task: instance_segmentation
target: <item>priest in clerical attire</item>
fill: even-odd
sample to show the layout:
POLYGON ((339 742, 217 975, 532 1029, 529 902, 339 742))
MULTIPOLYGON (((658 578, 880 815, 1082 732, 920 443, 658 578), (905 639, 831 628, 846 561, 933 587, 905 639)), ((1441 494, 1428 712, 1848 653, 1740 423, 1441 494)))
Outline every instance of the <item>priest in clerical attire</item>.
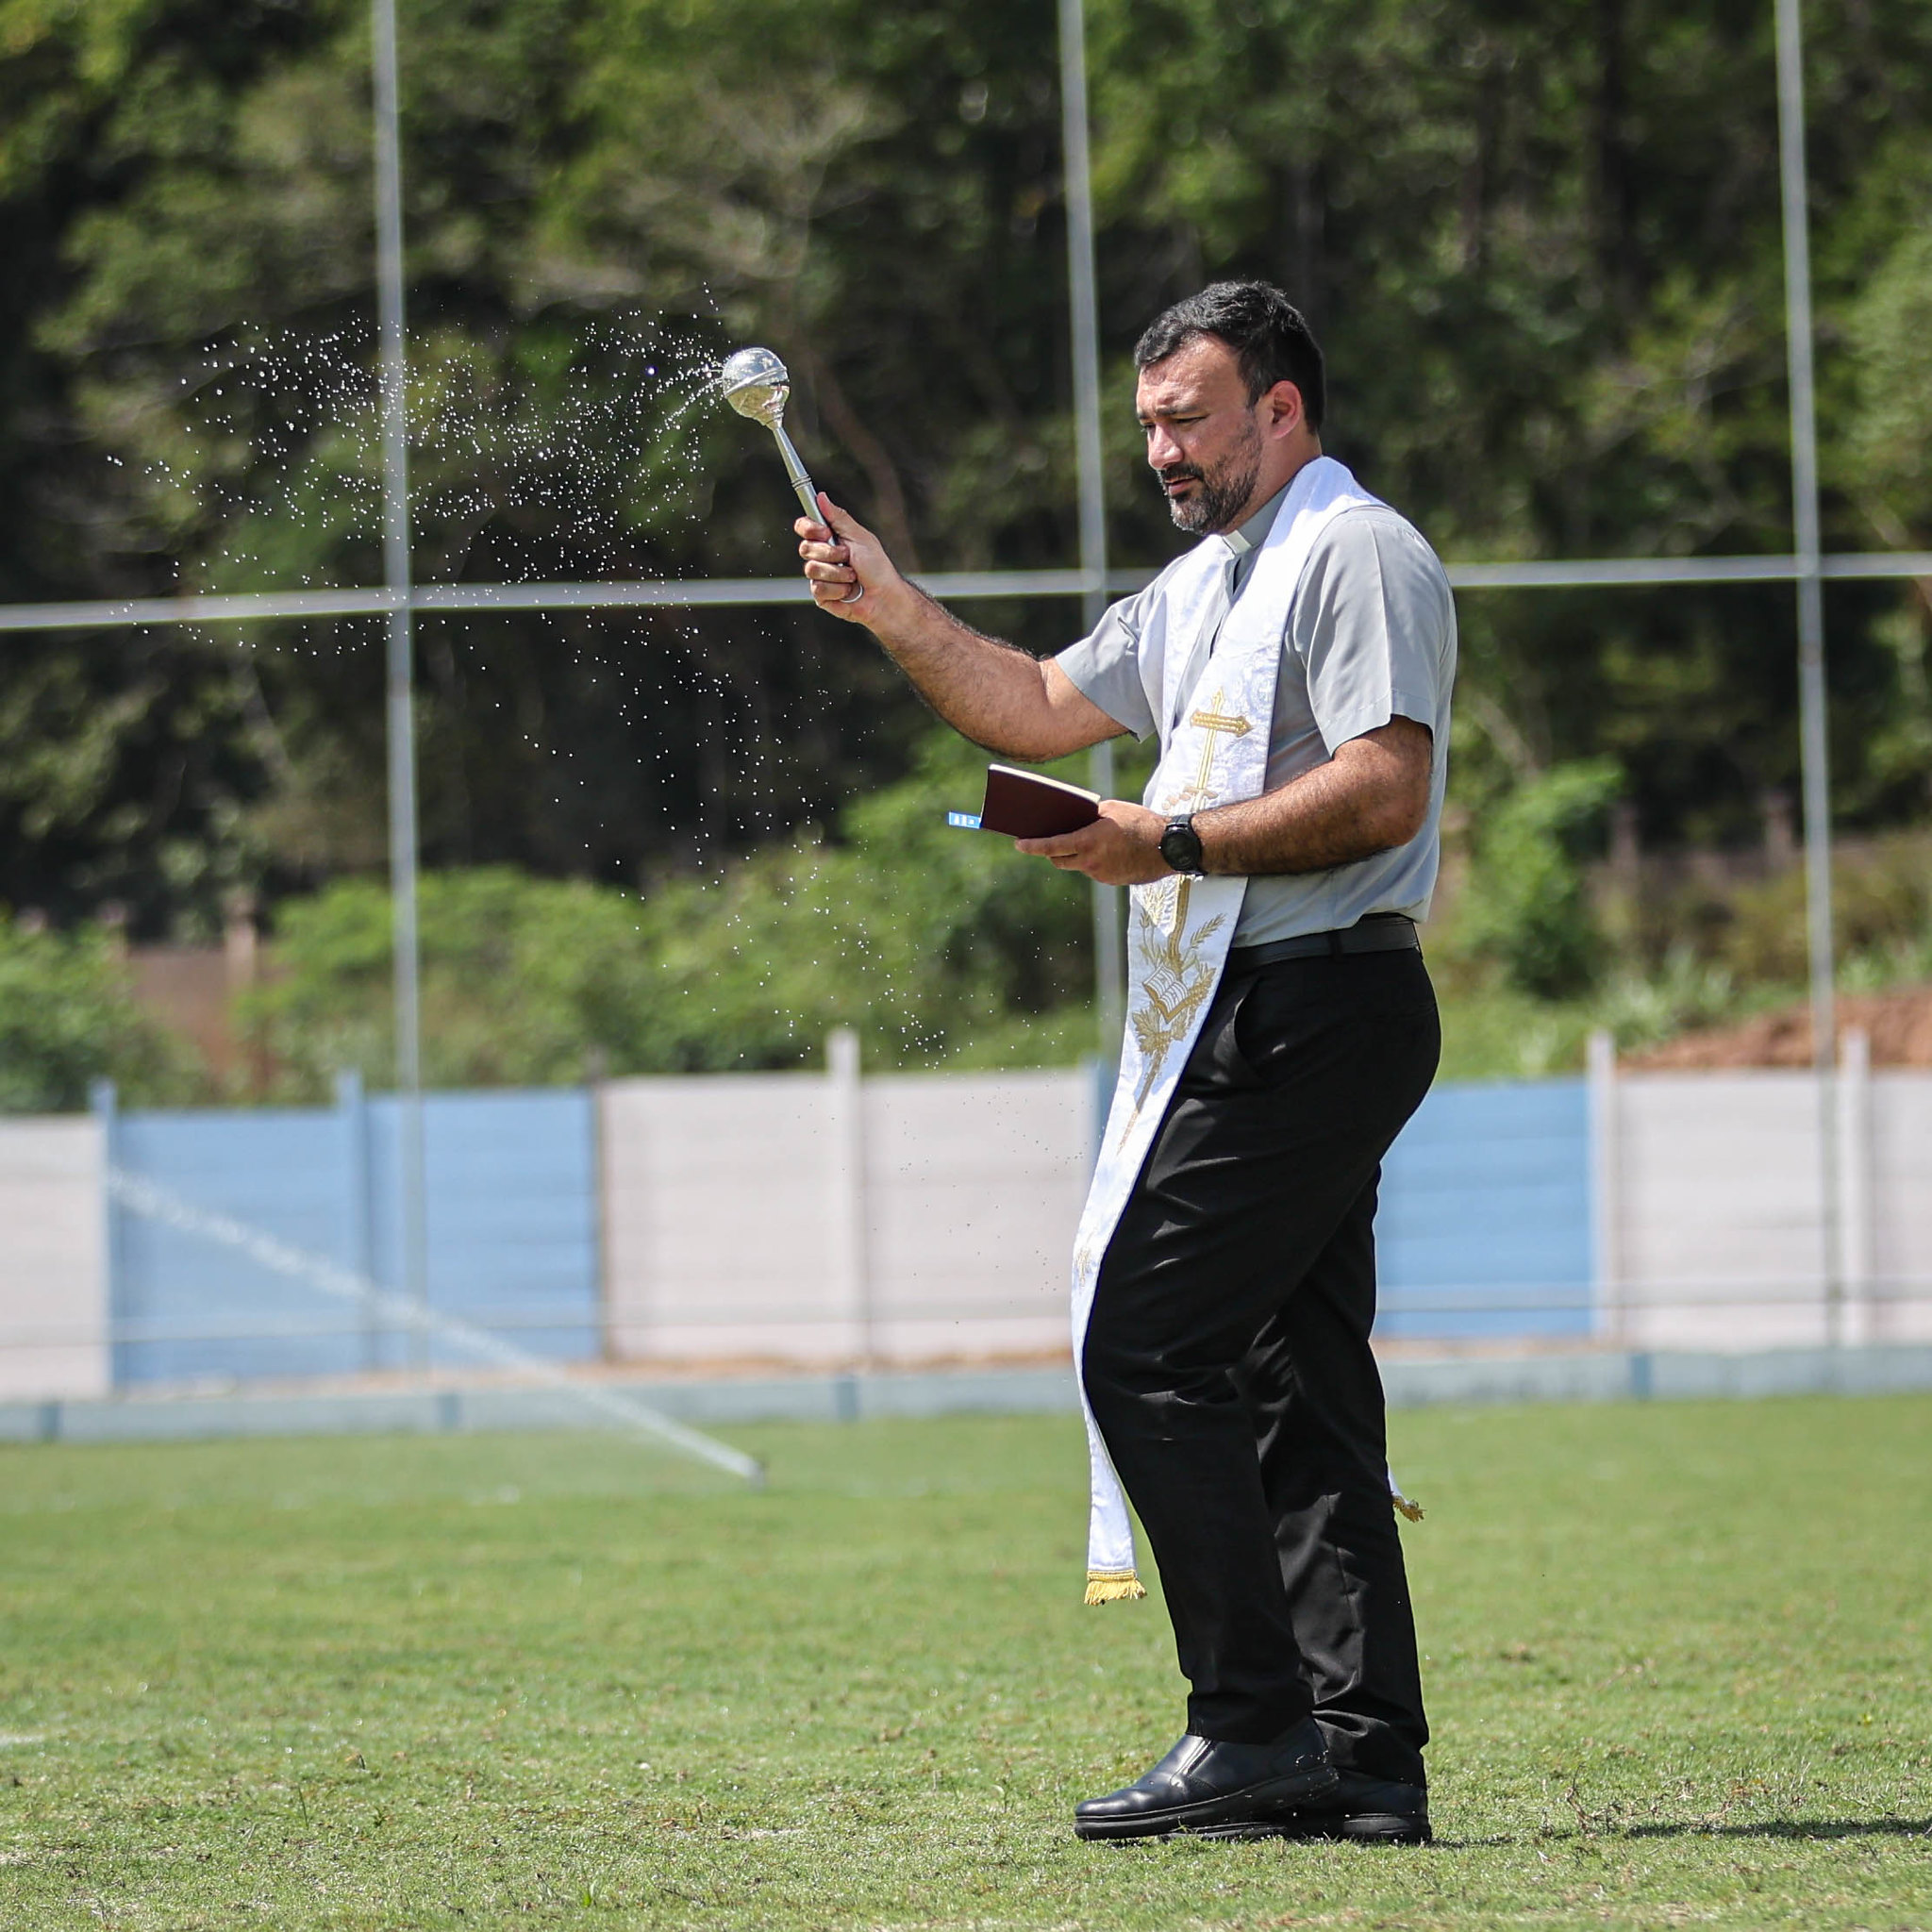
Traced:
POLYGON ((1375 1307, 1374 1225, 1381 1158, 1432 1081, 1441 1048, 1437 1010, 1416 934, 1436 881, 1457 641, 1453 598, 1441 565, 1419 532, 1323 452, 1324 359, 1307 323, 1278 288, 1219 282, 1159 315, 1137 344, 1137 414, 1174 525, 1200 540, 1079 641, 1047 661, 969 628, 899 575, 875 536, 822 495, 823 522, 796 525, 820 608, 869 629, 941 716, 972 740, 1010 758, 1044 762, 1123 733, 1158 737, 1161 756, 1142 803, 1106 800, 1097 824, 1017 847, 1131 892, 1126 1025, 1121 1071, 1073 1261, 1074 1340, 1092 1466, 1088 1601, 1140 1595, 1126 1497, 1153 1542, 1189 1694, 1185 1736, 1134 1784, 1075 1807, 1074 1831, 1091 1840, 1191 1832, 1426 1841, 1425 1720, 1371 1330, 1375 1307))

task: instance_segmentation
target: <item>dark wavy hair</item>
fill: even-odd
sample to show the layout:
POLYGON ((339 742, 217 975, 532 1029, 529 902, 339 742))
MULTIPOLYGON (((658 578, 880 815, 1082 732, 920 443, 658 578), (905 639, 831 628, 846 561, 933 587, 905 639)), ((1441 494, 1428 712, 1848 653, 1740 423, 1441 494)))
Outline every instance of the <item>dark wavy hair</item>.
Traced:
POLYGON ((1307 422, 1319 434, 1325 412, 1325 381, 1323 353, 1304 317, 1280 289, 1262 281, 1225 281, 1213 284, 1165 310, 1145 329, 1135 349, 1136 369, 1143 370, 1167 358, 1198 336, 1215 336, 1236 352, 1251 404, 1279 381, 1291 382, 1300 392, 1307 422))

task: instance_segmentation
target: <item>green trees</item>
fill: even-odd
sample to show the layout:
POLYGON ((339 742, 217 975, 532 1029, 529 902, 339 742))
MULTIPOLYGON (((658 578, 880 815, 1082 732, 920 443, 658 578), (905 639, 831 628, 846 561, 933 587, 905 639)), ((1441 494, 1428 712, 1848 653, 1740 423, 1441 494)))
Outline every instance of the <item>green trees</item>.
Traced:
MULTIPOLYGON (((949 734, 930 735, 911 776, 852 806, 835 845, 811 830, 708 874, 673 880, 643 895, 579 881, 541 881, 502 867, 425 875, 421 899, 426 1078, 436 1085, 544 1084, 604 1074, 753 1070, 816 1063, 832 1026, 859 1028, 871 1066, 991 1065, 1073 1056, 1092 1044, 1084 882, 1018 858, 1005 840, 948 828, 944 812, 977 803, 983 762, 949 734)), ((378 1084, 391 1079, 389 903, 379 884, 353 878, 284 908, 271 979, 248 999, 250 1032, 287 1097, 319 1095, 337 1068, 356 1065, 378 1084)))
POLYGON ((194 1087, 194 1070, 134 1007, 125 974, 98 930, 62 936, 8 919, 0 922, 0 1113, 71 1111, 86 1106, 91 1081, 112 1074, 135 1102, 177 1096, 194 1087))
MULTIPOLYGON (((919 0, 886 11, 826 0, 408 0, 402 10, 418 575, 433 581, 772 574, 791 568, 790 501, 768 448, 693 399, 708 358, 736 340, 770 340, 798 376, 792 423, 815 473, 919 568, 1063 563, 1074 550, 1054 21, 1022 0, 919 0)), ((1757 0, 1557 0, 1528 11, 1474 0, 1090 0, 1113 549, 1119 562, 1158 563, 1174 540, 1141 474, 1125 357, 1151 310, 1211 274, 1269 274, 1307 304, 1331 350, 1334 447, 1454 557, 1781 550, 1789 541, 1770 8, 1757 0)), ((0 0, 0 598, 57 598, 371 581, 376 573, 365 8, 359 0, 0 0)), ((922 714, 865 642, 805 611, 442 616, 419 628, 425 852, 433 868, 510 867, 656 894, 717 875, 724 855, 792 845, 915 764, 922 714)), ((11 637, 0 656, 0 900, 73 923, 115 898, 149 936, 208 931, 237 884, 275 904, 382 861, 379 641, 372 624, 11 637)), ((1528 774, 1611 759, 1647 846, 1745 843, 1797 767, 1786 589, 1465 596, 1461 772, 1528 774)), ((1807 18, 1828 541, 1932 544, 1925 219, 1932 190, 1932 17, 1910 0, 1807 18)), ((1873 830, 1923 818, 1932 750, 1931 606, 1905 587, 1838 585, 1829 597, 1838 807, 1847 826, 1873 830)), ((1062 602, 989 614, 1036 649, 1065 641, 1074 612, 1062 602)))
POLYGON ((1621 788, 1621 774, 1609 760, 1594 760, 1561 766, 1519 783, 1484 817, 1475 841, 1474 872, 1467 890, 1470 903, 1458 937, 1471 953, 1494 960, 1516 990, 1541 998, 1559 998, 1588 989, 1602 968, 1607 942, 1590 903, 1584 867, 1591 834, 1600 831, 1606 808, 1621 788))

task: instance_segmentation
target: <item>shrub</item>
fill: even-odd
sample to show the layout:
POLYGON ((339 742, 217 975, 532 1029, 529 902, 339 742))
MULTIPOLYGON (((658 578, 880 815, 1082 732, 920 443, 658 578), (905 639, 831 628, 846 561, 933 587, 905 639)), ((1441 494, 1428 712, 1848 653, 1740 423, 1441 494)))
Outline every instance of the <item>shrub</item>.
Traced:
POLYGON ((1622 790, 1622 774, 1611 760, 1591 760, 1561 765, 1520 782, 1488 813, 1475 837, 1473 870, 1461 913, 1461 940, 1470 950, 1499 964, 1513 986, 1539 998, 1559 998, 1580 991, 1596 979, 1607 945, 1589 904, 1584 859, 1609 805, 1622 790))
POLYGON ((181 1056, 135 1006, 124 966, 100 931, 57 934, 0 916, 0 1111, 14 1113, 75 1110, 86 1107, 92 1080, 113 1078, 129 1099, 176 1099, 192 1079, 181 1056))
MULTIPOLYGON (((1026 1063, 1083 1046, 1091 980, 1087 882, 1015 856, 1003 840, 948 828, 945 809, 977 805, 984 758, 948 733, 931 733, 908 779, 857 802, 841 818, 842 843, 810 836, 732 861, 719 875, 670 879, 641 895, 591 883, 538 880, 505 868, 425 874, 420 890, 425 1078, 432 1085, 553 1084, 609 1074, 783 1068, 816 1060, 832 1026, 858 1028, 873 1066, 955 1064, 973 1054, 1026 1063)), ((284 907, 278 916, 272 977, 246 999, 249 1030, 278 1070, 281 1093, 320 1097, 335 1070, 354 1066, 377 1084, 393 1078, 390 899, 380 881, 356 878, 284 907)))

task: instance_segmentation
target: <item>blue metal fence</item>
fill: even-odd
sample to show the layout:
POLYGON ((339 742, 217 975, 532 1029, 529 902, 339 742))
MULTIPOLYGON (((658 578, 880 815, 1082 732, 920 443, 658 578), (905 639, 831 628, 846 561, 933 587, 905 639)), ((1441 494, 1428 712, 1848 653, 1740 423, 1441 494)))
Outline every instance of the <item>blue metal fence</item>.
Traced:
MULTIPOLYGON (((1590 1109, 1583 1080, 1439 1087, 1428 1097, 1386 1160, 1376 1236, 1383 1292, 1378 1334, 1396 1339, 1579 1337, 1592 1329, 1590 1109)), ((602 1345, 595 1108, 588 1091, 556 1090, 428 1095, 424 1110, 427 1291, 431 1308, 490 1329, 526 1351, 560 1360, 594 1358, 602 1345)), ((396 1160, 401 1114, 392 1097, 367 1098, 350 1077, 331 1108, 111 1112, 111 1160, 205 1212, 225 1215, 396 1292, 405 1283, 396 1160)), ((116 1385, 340 1374, 407 1366, 416 1359, 412 1339, 240 1253, 156 1220, 109 1207, 116 1385)), ((440 1339, 427 1348, 432 1364, 465 1359, 440 1339)))
MULTIPOLYGON (((430 1308, 492 1330, 524 1350, 558 1359, 591 1358, 602 1348, 594 1112, 590 1093, 564 1090, 431 1095, 424 1103, 426 1288, 430 1308)), ((129 1111, 109 1118, 110 1159, 201 1209, 235 1219, 397 1292, 404 1287, 396 1152, 401 1117, 394 1098, 366 1099, 353 1079, 342 1082, 334 1109, 129 1111)), ((115 1384, 338 1374, 403 1365, 412 1359, 411 1340, 239 1254, 153 1220, 109 1207, 115 1384)), ((432 1363, 465 1359, 441 1340, 428 1350, 432 1363)))
POLYGON ((1428 1096, 1386 1159, 1376 1234, 1382 1308, 1377 1334, 1393 1338, 1573 1337, 1590 1334, 1593 1320, 1590 1120, 1587 1083, 1578 1079, 1438 1087, 1428 1096))

